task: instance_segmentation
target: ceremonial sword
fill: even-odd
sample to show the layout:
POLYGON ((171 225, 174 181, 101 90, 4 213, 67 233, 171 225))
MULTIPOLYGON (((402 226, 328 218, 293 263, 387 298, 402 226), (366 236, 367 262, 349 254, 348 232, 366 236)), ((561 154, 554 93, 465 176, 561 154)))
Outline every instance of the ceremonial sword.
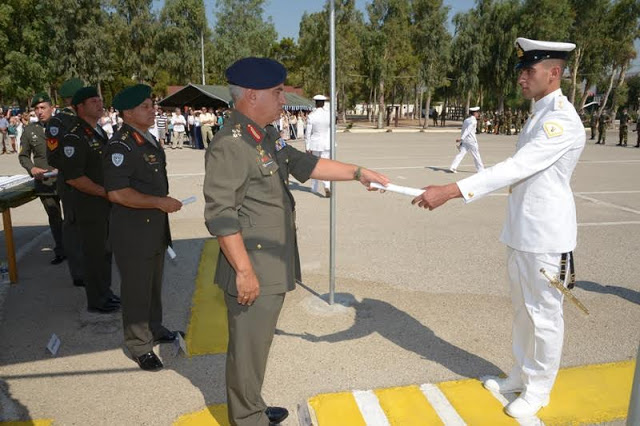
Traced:
POLYGON ((560 292, 568 298, 580 309, 587 315, 589 315, 589 311, 576 297, 572 292, 568 289, 555 277, 550 277, 544 268, 541 268, 540 271, 547 279, 551 285, 558 289, 560 292))

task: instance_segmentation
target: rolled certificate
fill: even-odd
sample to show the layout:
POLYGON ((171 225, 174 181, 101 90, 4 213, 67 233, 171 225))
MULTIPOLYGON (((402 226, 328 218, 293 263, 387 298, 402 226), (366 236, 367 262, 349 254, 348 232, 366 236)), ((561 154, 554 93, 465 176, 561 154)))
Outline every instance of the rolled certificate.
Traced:
POLYGON ((192 196, 182 200, 181 203, 184 205, 182 206, 187 205, 195 202, 197 198, 195 197, 197 196, 192 196))
POLYGON ((176 258, 177 254, 175 252, 172 248, 173 247, 169 246, 167 248, 167 252, 169 256, 172 260, 176 258))
POLYGON ((43 173, 43 177, 48 178, 55 177, 59 174, 58 173, 57 171, 50 171, 43 173))
POLYGON ((394 192, 409 196, 414 197, 420 196, 425 190, 416 188, 401 186, 392 184, 388 184, 386 187, 380 184, 376 183, 370 183, 370 187, 392 192, 394 192))

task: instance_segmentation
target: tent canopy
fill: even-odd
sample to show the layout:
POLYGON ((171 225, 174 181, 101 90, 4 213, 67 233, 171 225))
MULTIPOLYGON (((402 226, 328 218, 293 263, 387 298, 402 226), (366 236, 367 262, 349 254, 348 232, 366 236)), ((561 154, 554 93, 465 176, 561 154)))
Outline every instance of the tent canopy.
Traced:
MULTIPOLYGON (((190 83, 189 84, 171 95, 162 99, 158 104, 162 107, 181 107, 188 106, 196 108, 208 107, 215 108, 225 108, 230 106, 232 100, 229 90, 227 86, 211 85, 198 85, 190 83)), ((309 110, 313 109, 314 105, 312 101, 294 93, 285 92, 286 105, 284 109, 296 111, 301 110, 309 110)))

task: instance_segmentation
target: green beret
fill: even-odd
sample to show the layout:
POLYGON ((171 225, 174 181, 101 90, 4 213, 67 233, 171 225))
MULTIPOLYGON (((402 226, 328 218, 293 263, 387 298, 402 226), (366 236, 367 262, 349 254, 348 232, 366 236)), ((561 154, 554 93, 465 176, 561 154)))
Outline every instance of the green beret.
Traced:
POLYGON ((31 107, 34 107, 40 103, 45 102, 51 103, 51 100, 49 96, 46 92, 42 92, 37 94, 32 98, 31 107))
POLYGON ((84 82, 78 78, 72 78, 67 80, 60 86, 58 94, 63 98, 72 98, 75 92, 84 86, 84 82))
POLYGON ((99 96, 98 92, 96 88, 92 86, 87 86, 77 90, 73 96, 72 101, 72 105, 76 106, 77 105, 83 102, 87 99, 99 96))
POLYGON ((143 84, 139 84, 127 87, 115 95, 112 102, 112 106, 117 110, 122 111, 135 108, 145 101, 147 99, 151 97, 152 88, 150 86, 143 84))

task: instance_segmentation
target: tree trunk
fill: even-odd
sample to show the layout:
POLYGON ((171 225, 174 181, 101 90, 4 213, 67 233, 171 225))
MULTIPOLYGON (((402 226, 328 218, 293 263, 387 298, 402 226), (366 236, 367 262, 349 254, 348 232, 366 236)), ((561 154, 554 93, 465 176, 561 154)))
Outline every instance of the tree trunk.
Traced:
MULTIPOLYGON (((421 86, 419 89, 419 96, 418 115, 418 126, 422 126, 422 109, 423 95, 423 91, 421 86)), ((429 118, 425 116, 425 120, 429 118)))
POLYGON ((608 99, 609 96, 613 86, 614 80, 616 74, 616 70, 615 65, 612 69, 609 85, 603 101, 600 106, 600 108, 597 115, 601 115, 605 109, 608 99))
POLYGON ((424 122, 423 129, 427 129, 429 125, 429 115, 431 99, 432 95, 431 90, 431 88, 427 88, 427 95, 425 109, 425 118, 424 122))
POLYGON ((588 97, 588 91, 591 85, 591 80, 587 79, 585 81, 585 85, 580 102, 579 101, 580 106, 581 107, 576 109, 580 110, 583 109, 585 104, 588 97))
POLYGON ((343 85, 341 92, 342 98, 342 121, 345 126, 347 121, 346 118, 346 91, 343 85))
POLYGON ((381 129, 385 126, 383 126, 384 122, 384 118, 383 116, 385 108, 384 91, 384 81, 385 80, 381 79, 379 87, 380 92, 379 95, 378 100, 378 104, 379 108, 378 115, 377 129, 381 129))
POLYGON ((571 93, 569 101, 575 106, 575 98, 577 86, 577 76, 580 63, 582 55, 582 49, 579 47, 577 47, 575 55, 575 61, 574 66, 572 70, 571 93))
POLYGON ((618 79, 617 80, 613 90, 611 105, 615 115, 616 107, 617 107, 616 102, 617 101, 616 96, 617 88, 621 85, 624 80, 625 75, 628 68, 629 61, 626 61, 621 68, 618 79))
POLYGON ((471 90, 468 90, 466 100, 464 115, 466 118, 469 114, 470 103, 472 92, 471 90))
POLYGON ((368 108, 368 121, 371 123, 373 120, 373 115, 375 110, 374 105, 375 107, 376 97, 376 90, 375 86, 373 86, 370 91, 370 96, 368 108))

